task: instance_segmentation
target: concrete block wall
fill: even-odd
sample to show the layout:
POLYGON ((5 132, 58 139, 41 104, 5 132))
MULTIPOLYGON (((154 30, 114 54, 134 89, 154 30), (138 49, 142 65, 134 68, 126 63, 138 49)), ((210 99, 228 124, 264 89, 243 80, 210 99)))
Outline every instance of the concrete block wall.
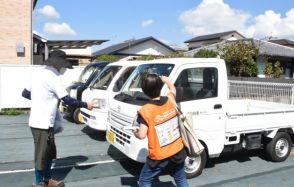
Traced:
POLYGON ((2 0, 0 4, 0 60, 0 64, 20 64, 18 65, 27 64, 31 64, 32 60, 31 56, 32 50, 31 52, 32 22, 32 0, 2 0), (25 52, 18 56, 16 50, 16 43, 22 43, 25 48, 25 52))

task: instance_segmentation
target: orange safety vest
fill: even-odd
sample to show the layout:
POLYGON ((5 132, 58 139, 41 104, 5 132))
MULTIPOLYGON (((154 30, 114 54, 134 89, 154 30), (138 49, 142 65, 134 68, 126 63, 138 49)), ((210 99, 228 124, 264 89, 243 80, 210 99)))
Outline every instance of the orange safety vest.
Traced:
POLYGON ((147 134, 148 140, 149 158, 153 160, 161 160, 169 157, 177 153, 182 150, 184 146, 181 138, 178 126, 178 120, 176 111, 174 105, 170 99, 164 104, 159 106, 154 104, 149 104, 151 103, 146 104, 137 112, 141 115, 148 125, 148 129, 147 134))

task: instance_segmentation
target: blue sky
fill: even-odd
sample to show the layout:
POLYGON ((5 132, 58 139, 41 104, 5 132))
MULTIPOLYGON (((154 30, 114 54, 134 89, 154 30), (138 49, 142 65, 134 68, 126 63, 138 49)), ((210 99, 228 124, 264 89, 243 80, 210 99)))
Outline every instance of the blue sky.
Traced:
POLYGON ((263 39, 270 37, 279 38, 285 38, 294 40, 294 0, 188 0, 93 0, 38 0, 33 17, 33 28, 35 32, 48 39, 55 40, 100 39, 104 39, 111 40, 102 44, 97 48, 104 48, 117 43, 130 39, 137 39, 145 37, 152 36, 168 44, 186 45, 183 42, 196 36, 231 30, 236 30, 245 36, 263 39))

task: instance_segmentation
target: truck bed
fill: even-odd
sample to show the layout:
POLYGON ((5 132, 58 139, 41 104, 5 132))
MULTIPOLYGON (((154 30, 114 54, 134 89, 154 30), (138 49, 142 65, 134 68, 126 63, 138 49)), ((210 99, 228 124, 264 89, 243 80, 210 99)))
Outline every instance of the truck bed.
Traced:
POLYGON ((288 127, 294 128, 294 105, 283 104, 279 103, 270 102, 254 100, 228 100, 227 117, 228 115, 227 122, 227 132, 235 133, 236 132, 252 131, 269 130, 277 128, 290 128, 288 127))

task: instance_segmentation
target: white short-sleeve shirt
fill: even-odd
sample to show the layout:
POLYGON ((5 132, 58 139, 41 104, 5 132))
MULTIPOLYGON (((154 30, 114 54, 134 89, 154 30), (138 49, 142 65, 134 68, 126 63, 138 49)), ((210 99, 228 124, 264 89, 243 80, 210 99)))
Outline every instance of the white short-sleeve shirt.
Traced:
POLYGON ((58 100, 64 97, 68 94, 66 90, 62 84, 60 77, 59 78, 60 73, 54 68, 50 66, 46 66, 40 70, 36 74, 33 78, 31 85, 27 88, 31 93, 31 109, 29 121, 29 126, 35 128, 44 129, 48 129, 49 127, 53 127, 57 111, 58 111, 58 100))

